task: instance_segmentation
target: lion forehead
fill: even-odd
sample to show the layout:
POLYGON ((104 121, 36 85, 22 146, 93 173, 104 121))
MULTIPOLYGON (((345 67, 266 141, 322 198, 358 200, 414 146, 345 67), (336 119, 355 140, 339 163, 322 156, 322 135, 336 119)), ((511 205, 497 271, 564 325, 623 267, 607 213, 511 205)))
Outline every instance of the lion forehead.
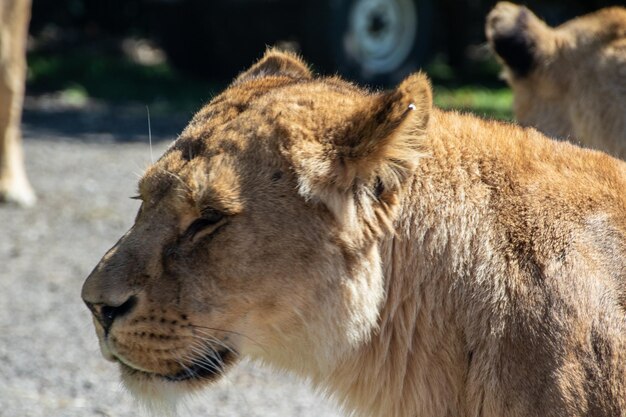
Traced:
MULTIPOLYGON (((241 174, 236 167, 237 163, 232 156, 222 152, 206 152, 188 160, 180 148, 171 148, 158 162, 149 168, 139 182, 138 186, 140 195, 143 201, 155 205, 164 203, 176 210, 186 211, 195 209, 200 210, 209 207, 231 214, 238 213, 242 209, 241 187, 241 174)), ((183 140, 182 147, 186 146, 183 140)))

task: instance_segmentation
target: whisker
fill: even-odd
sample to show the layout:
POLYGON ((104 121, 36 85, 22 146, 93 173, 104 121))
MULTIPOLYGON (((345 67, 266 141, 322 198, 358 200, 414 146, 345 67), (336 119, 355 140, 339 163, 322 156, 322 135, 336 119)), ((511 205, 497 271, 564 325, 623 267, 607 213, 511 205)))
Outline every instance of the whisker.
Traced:
POLYGON ((174 355, 173 360, 177 362, 181 366, 181 371, 189 375, 193 375, 194 378, 207 379, 194 372, 191 367, 185 364, 187 361, 194 364, 194 365, 214 373, 214 369, 208 369, 199 363, 194 361, 194 358, 188 355, 174 355))
MULTIPOLYGON (((184 371, 190 369, 182 362, 192 363, 201 368, 212 372, 216 372, 220 373, 220 379, 228 384, 235 389, 235 384, 230 374, 223 372, 225 365, 222 361, 220 361, 221 365, 213 362, 209 362, 205 360, 199 361, 197 357, 193 357, 188 351, 182 355, 177 351, 178 353, 173 355, 176 357, 176 361, 180 364, 184 371)), ((206 349, 208 348, 212 349, 211 345, 207 345, 208 340, 202 338, 196 335, 193 335, 195 340, 187 347, 193 352, 203 358, 206 354, 206 349)), ((239 396, 241 402, 245 404, 247 409, 250 411, 251 407, 246 398, 237 389, 232 390, 239 396)), ((205 376, 196 375, 196 378, 212 382, 213 378, 205 376)))
POLYGON ((184 180, 177 175, 167 170, 162 169, 164 170, 162 170, 165 174, 169 175, 178 181, 183 187, 190 195, 193 195, 193 191, 184 181, 184 180))
POLYGON ((152 147, 151 126, 151 122, 150 117, 149 107, 146 105, 147 114, 148 122, 149 143, 150 152, 151 164, 154 164, 153 152, 152 147))
MULTIPOLYGON (((223 373, 222 376, 222 381, 226 381, 231 387, 235 388, 235 383, 229 373, 223 373)), ((251 408, 249 403, 244 395, 240 395, 242 394, 239 390, 235 389, 234 388, 234 392, 238 394, 240 401, 245 404, 248 410, 252 409, 251 408)), ((236 355, 239 355, 239 352, 235 352, 236 355)), ((214 336, 210 336, 211 338, 215 338, 214 336)), ((221 367, 225 366, 223 363, 221 367)))
POLYGON ((221 332, 233 334, 240 336, 247 337, 245 334, 239 332, 233 331, 217 328, 191 324, 188 325, 194 328, 198 328, 221 332))
MULTIPOLYGON (((223 372, 225 365, 220 359, 221 366, 218 369, 214 363, 203 363, 199 364, 198 358, 187 353, 187 354, 181 357, 184 360, 195 363, 196 365, 209 370, 212 371, 216 369, 221 372, 221 381, 228 383, 231 387, 235 388, 235 383, 232 378, 232 376, 228 373, 223 372)), ((214 350, 210 343, 211 343, 210 339, 214 339, 219 342, 219 340, 210 334, 205 338, 195 334, 191 335, 195 338, 189 346, 187 347, 201 357, 206 356, 206 349, 208 348, 214 350)), ((241 391, 233 390, 240 399, 242 403, 246 404, 246 406, 250 411, 251 407, 245 396, 241 395, 241 391)), ((208 377, 199 377, 199 378, 210 380, 212 379, 208 377)), ((231 350, 234 354, 239 355, 239 353, 233 350, 231 350)), ((220 358, 214 358, 218 360, 220 358)), ((202 362, 206 362, 204 359, 202 362)))
POLYGON ((210 343, 206 343, 208 340, 203 340, 198 338, 198 339, 192 341, 190 345, 191 349, 196 351, 196 353, 204 354, 206 357, 207 349, 211 351, 209 352, 216 360, 221 362, 222 360, 217 349, 210 343))
POLYGON ((188 372, 189 368, 184 362, 185 358, 179 355, 174 355, 173 360, 177 363, 179 364, 183 371, 188 372))
POLYGON ((191 336, 199 340, 206 342, 214 343, 226 349, 230 352, 238 356, 240 354, 230 346, 220 340, 216 337, 201 329, 195 329, 194 331, 202 333, 199 335, 192 333, 191 336))
MULTIPOLYGON (((209 372, 219 374, 223 374, 224 372, 223 366, 220 365, 214 362, 209 362, 205 359, 202 359, 202 360, 194 362, 194 366, 195 366, 209 372)), ((197 377, 206 379, 210 379, 211 378, 200 376, 202 375, 196 375, 197 377)))
POLYGON ((189 324, 189 326, 195 329, 203 329, 208 330, 233 334, 245 338, 253 343, 257 346, 264 350, 266 349, 263 345, 252 338, 242 333, 234 331, 231 331, 223 329, 204 326, 197 325, 193 324, 189 324))
MULTIPOLYGON (((186 358, 182 356, 182 359, 187 359, 194 364, 193 365, 205 370, 215 373, 223 374, 224 369, 224 364, 217 354, 215 356, 214 350, 211 357, 211 361, 207 360, 206 355, 206 351, 198 347, 192 345, 188 347, 198 356, 198 357, 194 358, 190 356, 186 358), (199 356, 200 360, 198 360, 199 356)), ((184 369, 191 370, 187 365, 184 369)))

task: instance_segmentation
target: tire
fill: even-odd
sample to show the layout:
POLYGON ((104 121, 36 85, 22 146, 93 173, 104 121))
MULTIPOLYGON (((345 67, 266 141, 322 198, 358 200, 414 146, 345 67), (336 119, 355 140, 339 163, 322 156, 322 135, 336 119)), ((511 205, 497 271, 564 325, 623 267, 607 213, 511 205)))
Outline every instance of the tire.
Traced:
POLYGON ((431 0, 326 0, 319 2, 314 0, 310 3, 306 29, 302 43, 303 54, 315 63, 322 72, 330 73, 339 72, 344 76, 362 83, 378 86, 389 86, 397 83, 407 75, 425 64, 430 55, 433 25, 432 26, 433 13, 431 0))

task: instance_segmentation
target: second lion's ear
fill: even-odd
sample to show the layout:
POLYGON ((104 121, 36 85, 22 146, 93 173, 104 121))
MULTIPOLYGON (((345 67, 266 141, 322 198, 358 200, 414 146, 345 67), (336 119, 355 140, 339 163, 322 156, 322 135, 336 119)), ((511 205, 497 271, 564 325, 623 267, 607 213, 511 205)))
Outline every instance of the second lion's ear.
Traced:
POLYGON ((543 61, 543 55, 549 53, 553 45, 554 36, 551 28, 525 7, 506 2, 499 2, 487 16, 485 27, 486 38, 496 54, 516 77, 525 77, 543 61))
POLYGON ((254 79, 270 76, 284 76, 299 79, 308 79, 312 78, 312 74, 307 65, 295 54, 274 49, 268 49, 264 55, 260 60, 247 70, 243 72, 235 79, 234 84, 237 84, 254 79))

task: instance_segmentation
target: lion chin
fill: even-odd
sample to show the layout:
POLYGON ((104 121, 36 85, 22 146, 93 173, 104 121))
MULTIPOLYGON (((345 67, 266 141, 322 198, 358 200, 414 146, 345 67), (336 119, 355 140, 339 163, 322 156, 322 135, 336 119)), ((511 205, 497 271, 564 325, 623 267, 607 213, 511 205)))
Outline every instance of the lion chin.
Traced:
POLYGON ((110 348, 107 342, 107 336, 99 331, 100 337, 100 344, 101 352, 104 358, 119 365, 122 383, 138 402, 150 410, 159 413, 169 410, 174 412, 177 403, 181 400, 215 382, 219 381, 237 361, 238 353, 228 346, 221 349, 209 349, 205 352, 186 362, 178 361, 181 369, 171 372, 159 372, 148 369, 132 362, 110 348))
POLYGON ((128 365, 118 359, 114 360, 119 364, 120 373, 123 385, 142 407, 154 415, 176 415, 177 406, 182 401, 191 397, 204 388, 220 380, 228 370, 235 362, 234 353, 226 351, 219 352, 220 360, 219 366, 215 361, 215 357, 206 356, 186 366, 179 372, 172 374, 161 374, 138 369, 128 365))

